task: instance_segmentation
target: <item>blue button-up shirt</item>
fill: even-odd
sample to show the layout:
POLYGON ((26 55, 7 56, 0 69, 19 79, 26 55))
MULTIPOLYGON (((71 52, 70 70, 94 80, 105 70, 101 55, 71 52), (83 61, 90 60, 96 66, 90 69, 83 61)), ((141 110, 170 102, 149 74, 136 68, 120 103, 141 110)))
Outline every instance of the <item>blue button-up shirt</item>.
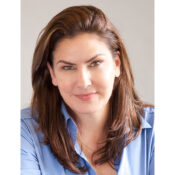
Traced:
MULTIPOLYGON (((38 126, 37 122, 33 119, 30 112, 30 108, 22 109, 21 116, 21 174, 24 175, 75 175, 75 174, 64 168, 58 161, 51 151, 49 145, 42 144, 43 138, 43 134, 35 130, 38 126)), ((115 168, 117 172, 117 175, 154 175, 154 109, 149 107, 144 107, 144 118, 141 117, 142 123, 142 131, 140 135, 126 147, 124 149, 122 153, 121 160, 115 159, 115 168)), ((63 103, 61 107, 63 114, 65 118, 65 124, 70 134, 73 141, 75 150, 80 156, 81 165, 85 165, 89 168, 85 175, 97 175, 93 169, 88 162, 87 158, 81 150, 77 142, 77 138, 76 137, 77 133, 77 129, 76 125, 67 111, 63 103)))

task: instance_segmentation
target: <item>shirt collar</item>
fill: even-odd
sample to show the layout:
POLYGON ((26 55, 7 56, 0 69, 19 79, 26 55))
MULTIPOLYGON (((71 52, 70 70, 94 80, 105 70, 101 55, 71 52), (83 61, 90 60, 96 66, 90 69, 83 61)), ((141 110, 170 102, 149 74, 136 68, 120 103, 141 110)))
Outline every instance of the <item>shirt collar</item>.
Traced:
POLYGON ((146 121, 146 119, 141 116, 140 118, 141 118, 142 125, 142 129, 152 128, 150 124, 146 121))
POLYGON ((63 115, 65 119, 65 123, 67 127, 67 123, 70 118, 71 120, 71 117, 68 113, 64 103, 63 101, 61 104, 61 110, 63 115))
MULTIPOLYGON (((72 129, 73 129, 76 135, 77 132, 77 128, 75 123, 72 118, 68 113, 65 105, 63 101, 61 105, 61 110, 65 118, 65 124, 67 128, 71 130, 72 129), (70 119, 70 123, 73 123, 71 124, 70 125, 72 126, 69 126, 69 121, 70 119), (70 127, 72 128, 68 128, 70 127)), ((147 110, 150 110, 151 109, 146 108, 143 108, 144 113, 144 117, 140 115, 140 117, 142 124, 142 129, 145 129, 152 128, 150 124, 148 123, 147 118, 148 114, 146 113, 150 112, 147 110)), ((152 110, 153 110, 152 108, 151 111, 152 110)))
POLYGON ((144 129, 149 128, 147 129, 152 128, 153 128, 154 118, 154 108, 152 107, 142 107, 143 112, 143 116, 140 115, 140 117, 142 124, 142 129, 144 129))
POLYGON ((74 146, 77 140, 77 127, 74 121, 70 115, 68 113, 65 105, 63 101, 61 105, 61 110, 65 120, 65 125, 68 130, 69 133, 71 137, 74 144, 74 146))

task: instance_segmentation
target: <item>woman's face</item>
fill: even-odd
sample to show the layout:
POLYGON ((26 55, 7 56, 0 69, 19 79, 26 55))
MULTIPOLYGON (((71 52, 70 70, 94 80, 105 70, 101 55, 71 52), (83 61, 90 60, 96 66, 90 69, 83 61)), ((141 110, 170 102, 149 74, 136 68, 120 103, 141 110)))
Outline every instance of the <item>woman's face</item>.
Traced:
POLYGON ((74 113, 78 115, 85 114, 92 114, 97 112, 102 111, 106 108, 113 89, 114 79, 120 75, 120 61, 118 55, 114 59, 112 56, 110 51, 107 46, 106 42, 102 38, 95 34, 82 33, 72 38, 68 38, 64 39, 57 44, 55 49, 53 52, 53 68, 48 63, 48 67, 51 75, 53 85, 58 87, 60 93, 64 101, 71 109, 74 113))

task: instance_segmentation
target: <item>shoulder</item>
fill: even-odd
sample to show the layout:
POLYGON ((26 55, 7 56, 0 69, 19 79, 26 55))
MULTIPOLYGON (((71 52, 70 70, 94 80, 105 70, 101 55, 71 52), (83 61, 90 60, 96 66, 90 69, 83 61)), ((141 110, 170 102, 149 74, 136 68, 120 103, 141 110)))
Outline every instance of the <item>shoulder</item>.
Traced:
POLYGON ((144 141, 147 148, 148 154, 148 162, 150 162, 153 157, 154 159, 154 145, 155 147, 154 142, 155 138, 154 134, 155 136, 154 129, 154 107, 143 107, 142 128, 142 132, 141 137, 143 141, 144 141), (146 138, 146 143, 145 141, 146 138))
POLYGON ((21 133, 29 136, 37 134, 36 133, 36 129, 38 128, 38 124, 34 119, 32 116, 32 112, 30 111, 32 111, 30 107, 26 108, 25 108, 21 110, 21 133))
POLYGON ((154 108, 152 107, 142 107, 142 115, 139 115, 140 118, 142 123, 142 129, 140 135, 138 135, 138 137, 127 145, 122 154, 122 156, 119 170, 121 171, 121 170, 125 172, 126 170, 126 163, 132 173, 130 174, 142 174, 142 172, 152 172, 153 162, 152 164, 154 157, 154 108))
POLYGON ((21 143, 21 170, 23 174, 30 174, 34 175, 43 174, 43 175, 48 173, 49 174, 55 175, 59 172, 61 173, 59 174, 64 174, 64 168, 57 160, 50 149, 50 146, 43 143, 44 134, 39 130, 37 130, 38 128, 38 124, 34 119, 31 112, 31 108, 26 108, 21 110, 21 143))
POLYGON ((149 152, 153 152, 154 148, 154 134, 155 136, 154 129, 154 107, 149 107, 147 106, 142 108, 143 112, 141 119, 142 121, 142 132, 140 136, 143 141, 146 139, 148 141, 144 144, 147 144, 147 147, 149 147, 149 152))
POLYGON ((21 118, 22 120, 27 119, 32 119, 31 110, 31 108, 29 107, 27 108, 25 108, 21 110, 21 118))
MULTIPOLYGON (((35 124, 36 126, 37 123, 35 119, 33 118, 32 113, 32 109, 29 107, 22 109, 21 112, 21 122, 23 122, 27 123, 25 122, 30 123, 28 122, 35 124)), ((35 110, 34 113, 35 117, 37 117, 37 113, 35 110)))

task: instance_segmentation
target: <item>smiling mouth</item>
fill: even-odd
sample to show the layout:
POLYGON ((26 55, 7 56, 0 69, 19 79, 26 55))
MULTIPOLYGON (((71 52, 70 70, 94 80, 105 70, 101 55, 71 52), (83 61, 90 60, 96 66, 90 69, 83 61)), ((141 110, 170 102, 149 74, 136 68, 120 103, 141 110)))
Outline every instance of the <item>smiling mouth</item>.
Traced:
POLYGON ((87 101, 92 99, 96 94, 96 92, 93 93, 83 94, 74 95, 76 96, 76 97, 83 101, 87 101))

